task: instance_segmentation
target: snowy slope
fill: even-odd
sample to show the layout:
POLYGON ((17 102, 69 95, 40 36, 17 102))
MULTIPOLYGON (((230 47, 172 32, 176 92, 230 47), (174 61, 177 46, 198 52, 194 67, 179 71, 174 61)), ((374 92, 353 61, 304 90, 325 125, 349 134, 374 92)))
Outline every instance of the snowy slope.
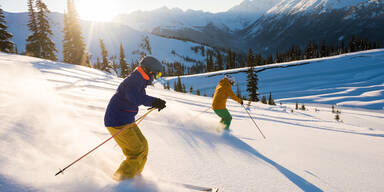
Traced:
MULTIPOLYGON (((375 50, 353 53, 325 58, 300 61, 262 66, 254 68, 258 71, 259 83, 259 88, 260 100, 263 95, 268 97, 270 91, 277 102, 290 102, 330 104, 335 105, 379 110, 384 109, 384 49, 375 50), (284 66, 291 66, 286 68, 284 66), (268 70, 261 70, 266 68, 268 70)), ((246 90, 247 80, 246 68, 187 76, 181 77, 181 81, 186 85, 188 91, 191 85, 195 91, 199 89, 202 94, 206 94, 212 96, 219 80, 223 78, 223 74, 231 72, 239 84, 241 91, 241 95, 248 95, 246 90)), ((172 86, 177 79, 174 77, 167 78, 172 86)), ((237 89, 235 85, 232 89, 236 92, 237 89)))
MULTIPOLYGON (((343 123, 335 121, 329 107, 317 107, 318 111, 308 105, 309 111, 291 111, 292 105, 272 106, 254 104, 250 107, 251 113, 267 138, 263 139, 242 107, 229 100, 228 107, 233 116, 232 134, 223 134, 216 131, 218 119, 211 110, 204 112, 211 106, 211 98, 171 92, 155 87, 146 88, 148 94, 167 100, 167 108, 160 112, 152 112, 139 126, 148 140, 150 149, 147 165, 142 177, 129 182, 116 183, 111 179, 111 175, 123 159, 122 153, 112 140, 67 170, 64 175, 54 176, 56 172, 110 136, 102 125, 105 108, 121 79, 93 69, 22 56, 0 53, 0 147, 0 191, 174 191, 188 191, 162 182, 165 180, 204 186, 218 186, 223 192, 286 191, 384 191, 384 165, 384 133, 384 114, 380 112, 367 112, 352 110, 342 110, 341 118, 343 123)), ((147 111, 141 108, 140 115, 147 111)))

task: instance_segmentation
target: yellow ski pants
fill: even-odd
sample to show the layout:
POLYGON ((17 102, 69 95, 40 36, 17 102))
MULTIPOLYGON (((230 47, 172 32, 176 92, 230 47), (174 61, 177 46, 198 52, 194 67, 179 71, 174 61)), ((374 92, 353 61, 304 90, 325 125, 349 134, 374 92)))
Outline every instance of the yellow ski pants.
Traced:
POLYGON ((123 131, 121 133, 114 137, 115 140, 122 150, 123 153, 127 158, 121 163, 119 168, 115 172, 113 178, 114 180, 118 181, 126 179, 130 179, 141 173, 143 170, 147 159, 148 151, 148 144, 146 139, 141 132, 138 126, 134 122, 133 124, 129 124, 118 127, 106 127, 112 135, 118 132, 126 126, 131 126, 123 131))

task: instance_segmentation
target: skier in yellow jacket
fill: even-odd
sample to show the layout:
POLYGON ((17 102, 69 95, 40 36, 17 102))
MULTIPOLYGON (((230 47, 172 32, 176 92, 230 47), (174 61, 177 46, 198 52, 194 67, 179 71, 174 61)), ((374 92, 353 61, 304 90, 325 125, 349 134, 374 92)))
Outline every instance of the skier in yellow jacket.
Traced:
POLYGON ((239 98, 234 94, 232 90, 232 86, 234 85, 235 81, 233 77, 229 75, 224 75, 226 76, 222 79, 220 81, 216 88, 213 99, 212 108, 216 114, 220 117, 221 117, 221 121, 219 122, 224 123, 225 127, 224 129, 228 131, 232 120, 232 116, 231 115, 226 108, 226 102, 228 98, 229 97, 234 100, 243 105, 243 100, 239 98))

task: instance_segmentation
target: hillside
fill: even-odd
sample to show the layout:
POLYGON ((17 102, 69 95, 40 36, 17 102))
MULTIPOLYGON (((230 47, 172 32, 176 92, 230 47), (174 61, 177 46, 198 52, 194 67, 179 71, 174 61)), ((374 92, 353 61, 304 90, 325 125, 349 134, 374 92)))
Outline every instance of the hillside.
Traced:
MULTIPOLYGON (((277 102, 302 103, 324 104, 360 108, 380 110, 384 109, 384 49, 373 50, 346 54, 332 57, 282 63, 256 67, 259 80, 259 95, 268 97, 270 91, 277 102)), ((221 71, 204 74, 185 76, 181 77, 181 81, 186 85, 187 91, 192 86, 195 91, 199 89, 202 95, 205 94, 212 96, 219 81, 225 73, 229 73, 233 75, 238 83, 241 91, 241 95, 248 95, 246 88, 247 83, 246 80, 246 68, 226 71, 221 71)), ((170 86, 173 86, 177 77, 169 77, 170 86)), ((236 93, 237 87, 233 85, 233 89, 236 93)))
MULTIPOLYGON (((263 139, 244 110, 239 104, 229 101, 228 107, 233 116, 230 134, 217 132, 219 118, 209 108, 211 104, 211 98, 179 93, 163 90, 160 85, 146 88, 148 94, 165 99, 168 107, 160 112, 152 112, 139 126, 149 142, 149 155, 147 164, 142 177, 131 181, 116 183, 110 177, 123 158, 121 151, 112 140, 70 168, 63 175, 53 176, 56 172, 110 136, 102 124, 105 108, 121 79, 93 69, 23 56, 0 53, 0 139, 0 191, 8 192, 33 191, 162 191, 187 191, 163 182, 164 180, 204 186, 217 186, 222 192, 287 191, 347 191, 351 192, 366 191, 379 192, 384 190, 384 147, 383 112, 375 111, 342 110, 341 116, 342 122, 335 121, 329 107, 308 107, 307 111, 291 111, 294 105, 270 106, 257 103, 250 106, 250 112, 268 139, 263 139)), ((361 59, 373 57, 379 59, 382 50, 354 55, 361 59)), ((146 108, 142 107, 139 116, 146 112, 146 108)))
MULTIPOLYGON (((145 36, 149 37, 152 50, 152 54, 156 57, 160 58, 164 61, 171 62, 177 61, 182 62, 187 65, 193 65, 194 63, 186 61, 182 58, 176 55, 172 54, 172 49, 173 50, 180 55, 186 57, 186 56, 202 62, 205 59, 200 54, 196 53, 191 49, 192 47, 201 46, 200 44, 165 38, 150 34, 150 33, 138 31, 131 28, 126 25, 110 22, 101 22, 81 21, 82 33, 86 46, 90 53, 92 61, 96 61, 97 57, 101 58, 99 39, 103 39, 105 43, 109 56, 119 56, 120 47, 120 43, 122 43, 124 48, 127 61, 130 62, 140 57, 131 53, 137 49, 145 36)), ((8 31, 14 35, 12 41, 16 43, 17 48, 20 53, 25 50, 26 39, 30 33, 30 32, 27 26, 28 20, 28 13, 13 13, 5 12, 5 16, 8 24, 8 31)), ((53 34, 52 39, 55 43, 58 50, 58 57, 60 61, 63 57, 62 55, 63 25, 63 14, 55 12, 49 13, 49 19, 53 34)))

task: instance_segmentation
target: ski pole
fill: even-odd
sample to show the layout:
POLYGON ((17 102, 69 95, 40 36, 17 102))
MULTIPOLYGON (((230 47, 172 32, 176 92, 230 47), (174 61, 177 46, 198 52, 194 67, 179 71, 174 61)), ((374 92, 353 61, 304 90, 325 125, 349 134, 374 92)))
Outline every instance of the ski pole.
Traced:
POLYGON ((61 170, 54 175, 57 176, 59 174, 65 172, 63 171, 70 167, 74 164, 79 161, 83 158, 91 153, 104 144, 119 134, 123 131, 130 127, 131 127, 131 125, 135 123, 138 124, 151 112, 155 110, 157 108, 150 108, 148 112, 147 112, 136 120, 136 121, 130 124, 123 128, 119 131, 106 140, 101 143, 97 146, 76 160, 74 161, 70 164, 64 168, 63 169, 59 169, 61 170))
POLYGON ((259 130, 264 139, 266 139, 266 138, 258 126, 254 120, 251 115, 245 107, 246 106, 242 105, 245 110, 248 114, 251 119, 255 125, 259 130))

